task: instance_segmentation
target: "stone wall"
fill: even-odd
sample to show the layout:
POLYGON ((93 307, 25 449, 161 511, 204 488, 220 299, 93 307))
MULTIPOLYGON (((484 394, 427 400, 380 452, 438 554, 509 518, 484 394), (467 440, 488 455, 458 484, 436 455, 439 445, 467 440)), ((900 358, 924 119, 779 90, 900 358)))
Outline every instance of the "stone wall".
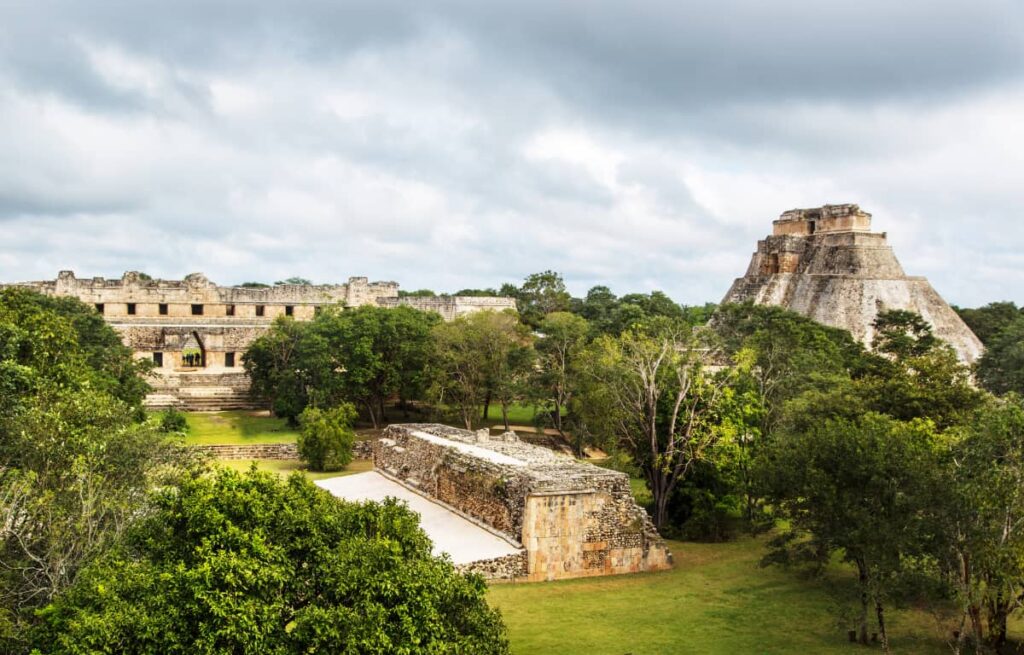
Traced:
POLYGON ((299 459, 296 443, 273 443, 271 444, 216 445, 191 446, 194 450, 207 454, 214 459, 237 460, 266 459, 271 460, 290 460, 299 459))
POLYGON ((494 311, 515 310, 516 304, 514 298, 502 297, 444 296, 435 297, 401 297, 379 298, 378 305, 386 307, 409 306, 422 311, 431 311, 440 314, 444 320, 449 321, 464 315, 479 311, 488 310, 494 311))
MULTIPOLYGON (((526 550, 526 580, 546 580, 658 570, 672 567, 671 555, 643 509, 633 499, 627 475, 580 462, 549 450, 520 442, 513 432, 494 438, 485 430, 475 433, 439 425, 408 424, 390 426, 374 447, 374 465, 387 474, 522 544, 526 550)), ((503 570, 519 564, 502 562, 492 565, 503 570)))

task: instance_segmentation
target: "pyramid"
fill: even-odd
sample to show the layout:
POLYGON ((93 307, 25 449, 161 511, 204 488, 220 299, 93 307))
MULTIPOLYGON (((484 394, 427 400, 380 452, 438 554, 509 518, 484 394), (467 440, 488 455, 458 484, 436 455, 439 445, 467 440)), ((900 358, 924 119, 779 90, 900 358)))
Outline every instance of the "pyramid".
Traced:
POLYGON ((870 347, 874 334, 873 323, 878 313, 889 310, 909 310, 919 314, 932 325, 935 335, 951 345, 964 363, 973 363, 982 355, 983 347, 980 341, 924 277, 906 276, 884 234, 871 231, 871 216, 853 203, 786 211, 773 224, 773 233, 759 242, 746 274, 735 281, 722 303, 753 302, 757 304, 782 306, 826 325, 848 330, 858 340, 870 347))

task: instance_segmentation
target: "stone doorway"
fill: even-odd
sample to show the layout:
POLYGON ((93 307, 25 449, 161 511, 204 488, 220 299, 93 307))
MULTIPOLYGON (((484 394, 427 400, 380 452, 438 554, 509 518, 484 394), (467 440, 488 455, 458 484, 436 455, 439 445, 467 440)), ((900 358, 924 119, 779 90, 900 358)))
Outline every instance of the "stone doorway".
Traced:
POLYGON ((199 336, 196 332, 192 332, 187 337, 182 347, 181 358, 181 368, 205 368, 206 364, 206 351, 199 336))

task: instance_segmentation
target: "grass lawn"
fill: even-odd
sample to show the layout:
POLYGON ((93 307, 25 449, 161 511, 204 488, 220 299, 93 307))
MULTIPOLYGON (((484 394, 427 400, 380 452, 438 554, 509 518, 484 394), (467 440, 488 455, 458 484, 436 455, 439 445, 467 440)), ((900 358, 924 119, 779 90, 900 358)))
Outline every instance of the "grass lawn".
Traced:
MULTIPOLYGON (((534 405, 521 405, 515 404, 510 406, 509 411, 509 420, 510 424, 523 425, 532 425, 537 409, 534 405)), ((490 425, 503 424, 501 405, 492 403, 488 412, 488 417, 483 423, 490 425)), ((482 416, 483 408, 481 405, 478 416, 482 416)))
POLYGON ((227 411, 214 413, 186 413, 190 429, 185 438, 185 443, 189 445, 205 445, 222 444, 226 445, 294 442, 298 435, 298 430, 287 425, 287 420, 270 416, 267 412, 239 411, 227 411))
POLYGON ((272 472, 285 476, 297 471, 302 473, 311 480, 317 480, 354 474, 373 470, 373 463, 369 460, 353 460, 343 471, 335 472, 316 472, 308 471, 300 460, 216 460, 217 464, 240 471, 248 470, 254 462, 260 470, 272 472))
MULTIPOLYGON (((560 655, 757 654, 845 654, 870 651, 848 643, 832 612, 836 602, 827 590, 829 583, 852 590, 852 572, 837 565, 829 582, 802 579, 796 572, 757 566, 763 551, 763 539, 746 538, 732 543, 716 544, 669 542, 676 559, 676 568, 670 572, 546 583, 495 584, 488 590, 488 600, 502 611, 515 655, 552 653, 560 655)), ((893 653, 937 654, 949 652, 934 616, 922 610, 891 611, 887 618, 893 653)))

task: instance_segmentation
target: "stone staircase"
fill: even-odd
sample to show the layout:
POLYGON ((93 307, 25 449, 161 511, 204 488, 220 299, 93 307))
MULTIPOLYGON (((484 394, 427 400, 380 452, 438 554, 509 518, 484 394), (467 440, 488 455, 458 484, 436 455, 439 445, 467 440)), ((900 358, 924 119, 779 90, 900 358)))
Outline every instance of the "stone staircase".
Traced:
POLYGON ((215 411, 257 409, 262 409, 263 405, 249 396, 249 380, 244 372, 203 371, 197 372, 161 373, 150 382, 154 391, 145 398, 145 406, 151 409, 164 409, 173 407, 186 411, 215 411))

